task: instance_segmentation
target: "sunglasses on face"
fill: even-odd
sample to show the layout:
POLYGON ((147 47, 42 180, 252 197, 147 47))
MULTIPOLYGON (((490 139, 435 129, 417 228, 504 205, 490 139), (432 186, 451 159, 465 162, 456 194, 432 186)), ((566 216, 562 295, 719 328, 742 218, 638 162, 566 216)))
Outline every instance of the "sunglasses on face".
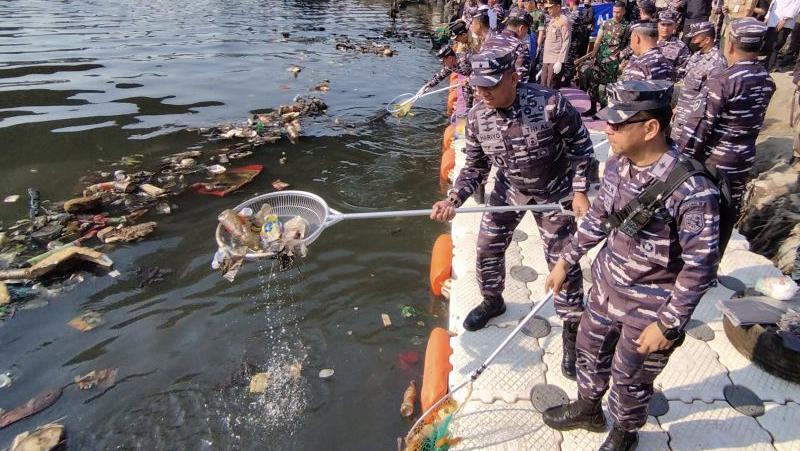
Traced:
POLYGON ((630 121, 626 121, 621 123, 614 124, 610 123, 607 122, 607 126, 612 130, 616 132, 616 131, 620 131, 622 129, 626 126, 632 124, 647 122, 647 121, 652 120, 649 118, 647 119, 642 119, 630 121))

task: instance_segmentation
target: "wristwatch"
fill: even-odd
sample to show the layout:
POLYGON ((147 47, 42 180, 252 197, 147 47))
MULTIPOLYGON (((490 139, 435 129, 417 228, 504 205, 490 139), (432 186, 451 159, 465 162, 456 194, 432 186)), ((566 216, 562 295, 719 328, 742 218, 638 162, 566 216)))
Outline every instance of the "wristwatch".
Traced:
POLYGON ((673 341, 679 338, 681 334, 681 330, 677 328, 668 328, 660 321, 656 321, 657 325, 663 336, 669 341, 673 341))

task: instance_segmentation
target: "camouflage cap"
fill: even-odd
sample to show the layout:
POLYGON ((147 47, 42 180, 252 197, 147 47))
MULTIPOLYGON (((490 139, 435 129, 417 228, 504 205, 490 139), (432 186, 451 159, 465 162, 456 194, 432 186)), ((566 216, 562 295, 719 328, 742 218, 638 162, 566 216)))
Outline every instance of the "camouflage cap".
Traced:
POLYGON ((670 23, 675 23, 678 19, 679 16, 677 12, 672 10, 666 9, 668 10, 662 10, 658 15, 659 22, 670 23))
POLYGON ((687 38, 691 38, 700 34, 714 31, 714 26, 711 22, 707 21, 704 21, 691 24, 688 33, 686 33, 687 38))
POLYGON ((499 47, 495 47, 482 51, 471 58, 472 75, 469 80, 470 85, 478 87, 492 87, 498 84, 504 73, 514 67, 514 56, 513 49, 499 47))
POLYGON ((449 56, 455 56, 455 52, 451 46, 449 45, 444 45, 437 53, 437 57, 441 59, 443 59, 449 56))
POLYGON ((626 121, 639 112, 659 109, 670 105, 672 98, 672 82, 665 80, 633 80, 618 82, 607 86, 608 106, 597 113, 599 118, 611 124, 619 124, 626 121))
POLYGON ((761 42, 766 34, 767 28, 766 24, 753 17, 746 17, 732 22, 730 26, 730 34, 732 39, 744 44, 752 44, 761 42))
POLYGON ((459 19, 450 23, 448 26, 448 30, 453 38, 468 32, 466 23, 462 20, 459 19))

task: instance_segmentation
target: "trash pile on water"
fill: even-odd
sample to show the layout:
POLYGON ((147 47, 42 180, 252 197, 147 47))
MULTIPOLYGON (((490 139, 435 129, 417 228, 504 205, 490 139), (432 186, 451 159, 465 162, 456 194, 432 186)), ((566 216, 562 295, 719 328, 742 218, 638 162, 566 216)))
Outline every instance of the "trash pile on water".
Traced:
MULTIPOLYGON (((291 104, 283 105, 272 111, 253 115, 241 127, 228 124, 199 130, 210 142, 226 142, 225 146, 211 150, 187 150, 164 157, 145 171, 144 155, 131 155, 114 162, 106 162, 110 167, 94 172, 80 179, 83 190, 80 195, 62 202, 43 201, 38 190, 28 189, 29 216, 6 227, 0 224, 0 318, 11 317, 21 302, 36 296, 51 294, 83 280, 78 269, 88 263, 101 271, 112 271, 113 263, 104 253, 112 246, 142 240, 156 231, 157 223, 152 216, 171 214, 177 207, 170 200, 190 189, 198 194, 222 197, 253 181, 263 170, 263 165, 230 166, 231 161, 251 156, 258 146, 276 142, 284 137, 295 143, 301 134, 301 118, 324 114, 328 106, 317 97, 298 97, 291 104)), ((301 248, 292 242, 285 242, 290 255, 299 255, 301 248)), ((278 191, 290 186, 285 182, 276 179, 272 185, 278 191)), ((9 203, 19 201, 20 195, 10 195, 4 200, 9 203)), ((281 163, 288 161, 283 157, 281 163)))
POLYGON ((250 208, 244 208, 238 212, 229 209, 222 212, 218 217, 220 224, 229 237, 231 246, 223 249, 218 250, 212 262, 212 268, 221 271, 226 279, 232 282, 242 265, 246 255, 250 252, 263 253, 277 258, 281 263, 281 270, 291 265, 295 258, 304 258, 307 254, 307 248, 304 240, 309 230, 309 223, 301 217, 296 216, 284 221, 275 214, 271 205, 265 204, 256 213, 250 208))
POLYGON ((363 41, 356 41, 346 36, 336 37, 335 44, 336 49, 342 51, 350 51, 358 53, 371 54, 388 57, 392 57, 395 53, 389 44, 382 44, 368 39, 363 41))

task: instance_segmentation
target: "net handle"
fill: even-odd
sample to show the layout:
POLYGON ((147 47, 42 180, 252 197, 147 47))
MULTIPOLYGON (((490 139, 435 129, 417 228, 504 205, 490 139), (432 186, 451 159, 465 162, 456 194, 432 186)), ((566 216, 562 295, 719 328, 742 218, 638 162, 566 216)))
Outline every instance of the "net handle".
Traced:
MULTIPOLYGON (((411 428, 409 433, 416 430, 427 417, 438 409, 446 400, 451 399, 453 395, 464 387, 476 381, 487 368, 521 330, 541 309, 544 305, 554 298, 554 294, 552 290, 548 290, 544 298, 535 304, 531 310, 518 324, 503 341, 478 368, 471 373, 470 377, 443 396, 420 416, 411 428)), ((406 439, 409 438, 407 434, 406 439)))
MULTIPOLYGON (((434 211, 431 209, 419 209, 417 210, 404 210, 377 212, 351 213, 341 213, 331 210, 325 225, 327 227, 343 220, 358 219, 396 218, 403 217, 429 216, 434 211)), ((455 209, 455 214, 474 213, 497 212, 526 211, 546 212, 553 211, 560 211, 565 214, 574 215, 573 212, 565 209, 559 204, 542 204, 540 205, 524 205, 494 206, 464 207, 455 209)))

